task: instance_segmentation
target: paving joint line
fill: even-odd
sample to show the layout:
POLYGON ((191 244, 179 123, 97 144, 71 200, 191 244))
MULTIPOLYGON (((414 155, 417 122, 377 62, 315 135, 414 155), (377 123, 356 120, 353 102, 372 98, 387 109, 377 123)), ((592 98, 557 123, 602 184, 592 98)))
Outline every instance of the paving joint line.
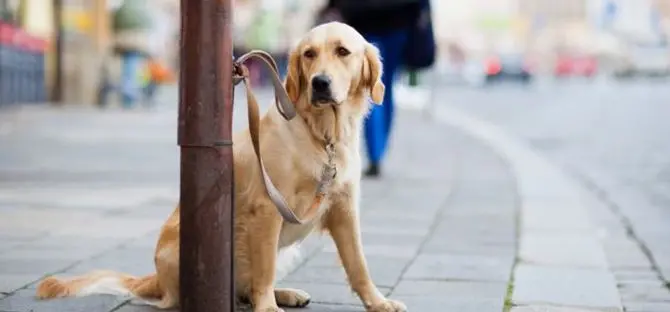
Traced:
MULTIPOLYGON (((446 196, 444 197, 440 206, 441 208, 434 215, 435 220, 429 228, 428 233, 424 236, 415 253, 408 263, 403 268, 393 286, 389 290, 387 295, 390 296, 396 288, 406 273, 424 249, 429 239, 431 238, 439 224, 444 221, 441 217, 446 211, 448 209, 449 205, 453 199, 454 190, 458 188, 456 181, 457 181, 457 177, 461 177, 462 172, 459 166, 451 166, 451 175, 449 179, 449 184, 446 196)), ((461 155, 457 156, 459 160, 461 155)))
POLYGON ((578 180, 606 206, 610 212, 614 214, 624 228, 628 237, 635 241, 635 242, 650 263, 652 269, 663 284, 666 289, 670 290, 670 282, 663 274, 653 254, 649 248, 637 234, 631 221, 622 211, 621 207, 609 196, 608 192, 596 184, 594 181, 584 174, 578 172, 572 168, 566 168, 567 172, 578 180))
MULTIPOLYGON (((513 187, 514 201, 514 226, 515 240, 514 244, 515 254, 507 283, 506 292, 503 303, 503 312, 509 312, 512 308, 516 306, 513 302, 513 296, 515 285, 515 272, 516 268, 521 261, 519 255, 521 236, 521 227, 523 219, 522 215, 523 200, 519 191, 519 179, 513 171, 512 169, 512 165, 506 157, 496 151, 493 147, 488 144, 484 144, 485 148, 492 152, 495 158, 502 162, 507 171, 513 178, 514 182, 512 183, 513 187)), ((463 132, 464 135, 473 140, 480 141, 468 133, 463 132)))
POLYGON ((114 312, 119 310, 123 307, 128 305, 131 301, 133 299, 127 299, 110 309, 108 312, 114 312))
POLYGON ((503 162, 514 180, 513 186, 515 214, 514 222, 515 228, 515 245, 514 243, 515 253, 514 260, 510 270, 509 281, 508 279, 507 290, 504 300, 503 312, 510 312, 515 305, 513 301, 513 297, 515 286, 515 271, 521 260, 519 256, 521 237, 521 228, 523 220, 523 204, 524 202, 519 191, 519 177, 511 170, 512 166, 508 159, 501 155, 496 153, 497 157, 503 162))

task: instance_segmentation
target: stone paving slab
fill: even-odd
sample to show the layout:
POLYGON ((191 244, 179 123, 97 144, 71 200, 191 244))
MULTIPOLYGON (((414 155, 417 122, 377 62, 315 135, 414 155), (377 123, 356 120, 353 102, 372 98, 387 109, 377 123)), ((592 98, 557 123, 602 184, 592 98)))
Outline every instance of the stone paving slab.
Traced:
MULTIPOLYGON (((289 283, 303 283, 307 282, 339 284, 348 285, 345 272, 340 265, 329 267, 303 267, 294 273, 287 276, 283 281, 289 283)), ((387 261, 381 262, 368 262, 371 276, 376 285, 380 287, 385 287, 389 288, 394 286, 400 278, 403 270, 406 264, 401 262, 387 261)))
POLYGON ((465 312, 469 311, 474 312, 497 312, 502 311, 503 302, 499 299, 489 299, 483 298, 472 299, 468 298, 464 299, 460 298, 451 298, 447 296, 443 297, 429 296, 400 296, 392 295, 391 298, 403 301, 411 311, 426 311, 465 312))
POLYGON ((523 261, 528 263, 558 266, 584 267, 607 268, 608 263, 602 250, 600 241, 594 237, 586 236, 580 233, 571 234, 538 232, 539 233, 527 233, 521 238, 520 247, 520 257, 523 261), (579 257, 575 257, 574 254, 579 254, 579 257))
POLYGON ((476 281, 507 282, 509 278, 511 269, 513 262, 513 258, 505 258, 486 256, 464 255, 420 255, 408 270, 405 276, 406 279, 427 280, 465 280, 476 281))
POLYGON ((600 269, 562 268, 521 264, 517 268, 515 274, 515 285, 513 297, 514 303, 520 305, 547 304, 580 307, 605 308, 616 309, 622 305, 615 282, 608 270, 600 269), (604 289, 608 291, 600 291, 604 289))
POLYGON ((628 303, 626 312, 663 312, 670 311, 670 302, 638 302, 636 303, 628 303))
POLYGON ((437 281, 423 280, 419 281, 411 280, 403 280, 397 284, 393 291, 394 296, 403 296, 408 297, 415 296, 432 297, 430 296, 438 297, 446 295, 445 297, 476 300, 479 299, 500 299, 505 297, 507 290, 507 282, 488 282, 466 281, 437 281))
POLYGON ((535 305, 533 306, 518 306, 514 307, 509 311, 514 312, 619 312, 619 309, 591 309, 580 307, 563 307, 540 305, 535 305))

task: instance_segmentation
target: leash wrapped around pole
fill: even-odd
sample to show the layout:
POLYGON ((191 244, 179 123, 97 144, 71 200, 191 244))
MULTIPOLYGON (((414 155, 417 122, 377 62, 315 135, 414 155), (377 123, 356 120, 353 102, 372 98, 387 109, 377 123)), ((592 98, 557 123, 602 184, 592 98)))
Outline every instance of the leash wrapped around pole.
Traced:
POLYGON ((233 61, 233 81, 234 85, 244 82, 246 86, 247 96, 251 95, 252 96, 249 84, 249 73, 248 68, 243 64, 248 60, 252 58, 256 58, 261 60, 263 65, 270 71, 271 75, 273 87, 275 94, 276 105, 278 106, 279 111, 286 120, 290 120, 296 116, 296 113, 294 105, 291 101, 284 87, 279 75, 276 63, 269 53, 259 50, 252 50, 233 61))
POLYGON ((288 121, 296 116, 295 106, 291 101, 279 77, 277 66, 274 60, 268 53, 258 50, 253 50, 236 59, 233 64, 233 84, 244 83, 247 96, 249 130, 253 146, 258 162, 267 194, 285 221, 294 224, 303 224, 311 221, 316 215, 327 193, 327 190, 336 174, 333 158, 334 151, 332 143, 325 147, 328 154, 328 163, 324 167, 324 172, 318 185, 315 198, 306 215, 302 219, 295 215, 285 199, 273 183, 266 170, 262 160, 259 137, 260 133, 260 116, 259 107, 250 85, 248 68, 243 63, 252 58, 259 59, 270 73, 275 95, 275 103, 281 115, 288 121))

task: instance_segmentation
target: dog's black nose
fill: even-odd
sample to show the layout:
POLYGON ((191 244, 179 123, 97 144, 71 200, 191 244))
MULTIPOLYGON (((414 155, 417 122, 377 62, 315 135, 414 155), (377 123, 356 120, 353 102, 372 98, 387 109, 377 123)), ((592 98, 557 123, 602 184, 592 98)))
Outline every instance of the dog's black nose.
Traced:
POLYGON ((320 93, 324 92, 328 92, 330 87, 331 81, 330 77, 326 75, 318 75, 312 78, 312 87, 315 92, 319 92, 320 93))

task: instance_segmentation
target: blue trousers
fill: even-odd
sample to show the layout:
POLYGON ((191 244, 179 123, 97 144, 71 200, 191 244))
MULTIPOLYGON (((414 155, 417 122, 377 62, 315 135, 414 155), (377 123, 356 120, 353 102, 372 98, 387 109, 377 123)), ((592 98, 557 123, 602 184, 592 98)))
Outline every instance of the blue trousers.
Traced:
POLYGON ((394 110, 393 83, 396 77, 396 73, 402 64, 403 55, 402 53, 408 38, 408 31, 398 31, 382 35, 363 35, 367 40, 379 48, 381 54, 383 65, 383 70, 382 81, 385 86, 385 92, 382 105, 373 105, 372 110, 364 122, 365 139, 367 152, 370 162, 374 164, 379 164, 382 160, 385 154, 387 148, 393 121, 394 110))
POLYGON ((122 64, 120 88, 122 96, 122 103, 124 107, 131 107, 141 98, 141 88, 139 80, 139 76, 143 63, 145 59, 143 55, 137 52, 125 52, 122 56, 122 64))

